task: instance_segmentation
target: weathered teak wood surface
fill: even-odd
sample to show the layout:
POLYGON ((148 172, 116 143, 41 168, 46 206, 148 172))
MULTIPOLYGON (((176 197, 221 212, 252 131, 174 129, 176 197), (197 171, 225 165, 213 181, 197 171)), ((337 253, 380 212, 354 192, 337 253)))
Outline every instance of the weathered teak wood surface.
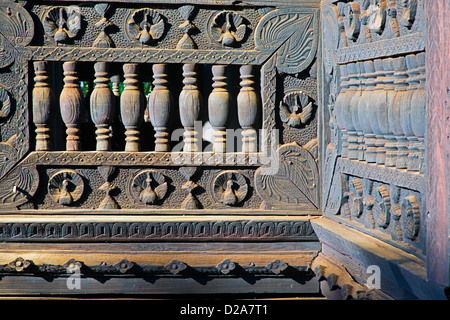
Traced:
POLYGON ((1 99, 0 132, 0 237, 4 244, 0 257, 1 273, 8 279, 0 284, 0 295, 139 293, 174 293, 295 292, 320 295, 318 281, 308 267, 321 247, 309 221, 321 214, 319 155, 317 146, 318 106, 317 83, 317 56, 319 40, 319 1, 252 1, 235 3, 231 1, 137 1, 17 2, 2 0, 0 4, 0 95, 1 99), (83 273, 82 290, 77 292, 64 288, 71 267, 80 265, 83 273), (284 115, 301 121, 296 124, 281 121, 278 106, 282 100, 284 115), (112 280, 98 283, 96 277, 111 274, 112 280), (52 285, 45 285, 41 279, 52 278, 52 285), (146 281, 147 277, 158 277, 158 282, 146 281), (192 289, 182 292, 184 285, 192 289))

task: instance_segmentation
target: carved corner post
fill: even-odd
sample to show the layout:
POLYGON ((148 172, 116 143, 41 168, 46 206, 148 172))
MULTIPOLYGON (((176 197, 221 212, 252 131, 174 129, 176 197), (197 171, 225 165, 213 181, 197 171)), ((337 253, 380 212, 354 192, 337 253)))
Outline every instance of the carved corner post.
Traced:
MULTIPOLYGON (((342 157, 346 158, 348 155, 348 133, 346 124, 344 120, 344 117, 347 105, 348 97, 351 96, 349 92, 349 88, 348 79, 349 81, 348 73, 348 69, 347 65, 339 65, 340 70, 341 90, 335 102, 335 106, 334 110, 336 115, 336 121, 342 135, 341 152, 342 157)), ((366 139, 367 142, 367 136, 366 139)))
POLYGON ((114 118, 116 110, 116 99, 109 85, 109 78, 108 73, 109 63, 105 62, 98 62, 94 64, 96 81, 94 81, 96 85, 90 97, 90 107, 91 117, 97 129, 96 134, 97 143, 96 150, 99 151, 107 151, 111 150, 111 141, 110 132, 111 134, 110 126, 114 118))
POLYGON ((54 96, 49 83, 49 78, 47 70, 47 63, 43 61, 38 61, 34 62, 35 76, 35 85, 32 93, 33 99, 32 101, 33 105, 33 121, 36 126, 36 151, 47 151, 51 150, 50 130, 49 126, 51 119, 51 114, 54 102, 54 96))
POLYGON ((254 87, 254 83, 253 66, 249 65, 245 65, 240 68, 241 88, 237 98, 238 108, 238 117, 239 123, 243 130, 242 133, 242 152, 249 153, 257 152, 257 133, 254 128, 257 118, 259 106, 259 99, 254 87))
POLYGON ((125 84, 124 89, 120 98, 120 106, 121 118, 126 130, 125 132, 126 138, 125 151, 130 152, 136 152, 140 150, 139 128, 143 120, 145 107, 145 98, 143 93, 139 90, 138 79, 138 69, 139 65, 131 63, 129 64, 124 64, 123 68, 124 72, 125 84))
POLYGON ((213 137, 214 135, 213 146, 213 152, 218 153, 222 153, 226 152, 226 128, 231 101, 231 97, 227 89, 226 76, 225 77, 226 66, 222 65, 215 65, 212 67, 213 79, 213 89, 208 99, 208 108, 209 120, 214 130, 213 137))
POLYGON ((195 129, 195 122, 198 121, 202 103, 202 97, 197 85, 197 82, 196 64, 185 64, 183 67, 183 75, 184 77, 183 82, 184 86, 180 94, 179 101, 179 105, 181 122, 185 130, 184 135, 184 146, 183 151, 188 152, 195 152, 200 151, 198 138, 197 137, 198 132, 195 129))
POLYGON ((79 83, 76 70, 77 67, 76 62, 66 62, 63 64, 64 76, 64 86, 60 96, 60 106, 62 118, 67 128, 66 149, 68 151, 80 151, 81 149, 78 124, 79 124, 80 118, 84 108, 84 98, 79 83))
POLYGON ((167 84, 168 84, 166 71, 167 65, 165 64, 155 64, 153 67, 154 87, 148 99, 149 118, 155 130, 155 151, 166 152, 170 150, 169 141, 168 123, 171 115, 173 100, 171 92, 168 88, 167 84))

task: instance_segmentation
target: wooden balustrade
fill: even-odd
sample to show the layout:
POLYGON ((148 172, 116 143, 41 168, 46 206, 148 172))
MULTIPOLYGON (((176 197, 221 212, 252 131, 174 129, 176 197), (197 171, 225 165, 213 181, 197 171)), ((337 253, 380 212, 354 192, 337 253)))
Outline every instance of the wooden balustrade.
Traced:
MULTIPOLYGON (((109 73, 111 62, 97 62, 93 64, 95 73, 93 90, 84 96, 80 84, 82 80, 86 83, 86 79, 80 79, 77 72, 78 64, 74 62, 65 62, 63 66, 64 74, 64 85, 59 98, 62 119, 67 128, 66 151, 83 151, 80 142, 80 131, 79 127, 85 106, 85 99, 89 102, 90 117, 96 128, 96 151, 124 151, 129 152, 148 151, 167 152, 171 151, 169 126, 175 112, 173 95, 177 88, 171 88, 167 64, 154 64, 152 68, 154 81, 152 89, 146 100, 142 88, 142 82, 139 73, 139 63, 124 63, 123 68, 123 87, 121 83, 122 77, 114 67, 114 76, 109 73), (141 150, 140 132, 144 119, 148 102, 148 119, 155 131, 155 150, 141 150), (124 150, 113 150, 119 146, 124 146, 112 141, 118 137, 125 140, 124 150)), ((240 89, 236 97, 237 113, 233 114, 232 104, 233 98, 228 89, 227 69, 234 66, 212 65, 212 90, 208 97, 208 119, 201 119, 203 102, 202 93, 198 84, 197 66, 193 64, 183 64, 183 86, 179 95, 179 116, 184 130, 183 137, 183 152, 201 152, 201 130, 195 126, 203 120, 209 120, 213 130, 213 153, 226 153, 228 121, 235 116, 242 130, 242 150, 236 150, 246 153, 258 152, 256 127, 260 106, 260 98, 255 86, 255 67, 248 65, 240 66, 240 89)), ((39 61, 34 63, 36 83, 33 92, 33 120, 36 126, 36 151, 51 151, 49 122, 53 117, 51 113, 52 95, 49 84, 50 80, 46 70, 46 62, 39 61)))
POLYGON ((335 102, 335 114, 337 123, 342 135, 341 139, 342 143, 341 156, 347 158, 410 171, 423 173, 424 161, 423 157, 424 147, 425 123, 424 119, 425 111, 425 53, 396 57, 382 58, 340 65, 340 86, 341 90, 335 102))

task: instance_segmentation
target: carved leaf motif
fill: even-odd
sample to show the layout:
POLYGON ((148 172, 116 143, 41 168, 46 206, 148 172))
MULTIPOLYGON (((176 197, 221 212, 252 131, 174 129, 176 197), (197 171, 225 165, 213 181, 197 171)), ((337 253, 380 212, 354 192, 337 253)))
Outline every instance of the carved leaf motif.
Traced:
POLYGON ((29 167, 17 167, 9 172, 0 182, 2 186, 0 190, 0 204, 9 205, 19 205, 29 200, 34 194, 37 188, 39 181, 39 177, 37 172, 35 168, 29 167))
POLYGON ((294 142, 280 147, 277 152, 279 158, 277 165, 271 164, 275 167, 275 171, 263 167, 257 170, 255 177, 255 182, 258 193, 264 200, 270 204, 274 204, 278 202, 290 204, 305 204, 306 201, 318 209, 318 188, 317 184, 318 178, 318 169, 314 157, 305 149, 294 142))
POLYGON ((9 1, 0 2, 0 68, 6 67, 13 63, 18 53, 16 47, 25 46, 30 43, 34 35, 34 24, 33 20, 27 11, 19 4, 9 1))
POLYGON ((258 49, 264 52, 272 52, 278 49, 277 56, 277 68, 283 72, 292 74, 301 72, 307 68, 312 62, 316 54, 318 41, 318 12, 296 12, 296 9, 278 9, 270 12, 262 18, 255 31, 255 44, 258 49))

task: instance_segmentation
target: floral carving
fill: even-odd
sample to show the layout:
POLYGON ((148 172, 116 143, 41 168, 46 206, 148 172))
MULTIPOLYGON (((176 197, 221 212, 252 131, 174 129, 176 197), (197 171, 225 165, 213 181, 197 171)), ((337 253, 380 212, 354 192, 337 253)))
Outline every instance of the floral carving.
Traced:
POLYGON ((300 91, 296 91, 290 93, 286 95, 280 103, 280 117, 282 121, 292 128, 299 128, 306 125, 312 117, 313 111, 313 103, 307 95, 300 91))
POLYGON ((245 21, 243 17, 237 13, 232 11, 225 11, 219 13, 213 18, 211 28, 210 26, 209 30, 211 37, 214 41, 219 43, 223 46, 230 47, 234 47, 243 40, 245 36, 247 31, 247 27, 245 21))
POLYGON ((187 268, 187 265, 184 263, 177 260, 172 260, 172 261, 165 265, 164 267, 172 273, 174 274, 178 274, 179 273, 187 268))
POLYGON ((151 9, 146 8, 142 9, 136 10, 126 22, 126 29, 128 38, 133 41, 137 42, 143 45, 150 45, 161 38, 163 36, 165 29, 165 24, 164 20, 162 16, 158 11, 151 9))
POLYGON ((121 273, 125 273, 136 265, 134 264, 136 263, 130 262, 126 259, 122 259, 122 260, 113 266, 121 273))
POLYGON ((235 264, 228 259, 224 259, 223 261, 216 265, 216 268, 223 274, 227 274, 231 272, 231 271, 235 269, 235 264))
POLYGON ((106 32, 106 30, 111 28, 113 25, 113 23, 109 21, 107 17, 106 17, 111 6, 106 3, 101 3, 94 5, 94 9, 102 18, 94 25, 100 29, 100 33, 94 41, 92 46, 100 48, 109 48, 114 47, 114 43, 106 32))
POLYGON ((81 17, 80 8, 76 6, 70 6, 68 7, 54 7, 48 11, 44 18, 43 23, 45 32, 49 37, 53 38, 56 43, 66 43, 70 39, 74 38, 77 35, 81 28, 81 17))
POLYGON ((84 183, 82 177, 78 173, 73 170, 61 170, 50 177, 48 185, 48 191, 53 200, 59 204, 67 206, 72 204, 80 199, 83 193, 84 187, 84 183))

